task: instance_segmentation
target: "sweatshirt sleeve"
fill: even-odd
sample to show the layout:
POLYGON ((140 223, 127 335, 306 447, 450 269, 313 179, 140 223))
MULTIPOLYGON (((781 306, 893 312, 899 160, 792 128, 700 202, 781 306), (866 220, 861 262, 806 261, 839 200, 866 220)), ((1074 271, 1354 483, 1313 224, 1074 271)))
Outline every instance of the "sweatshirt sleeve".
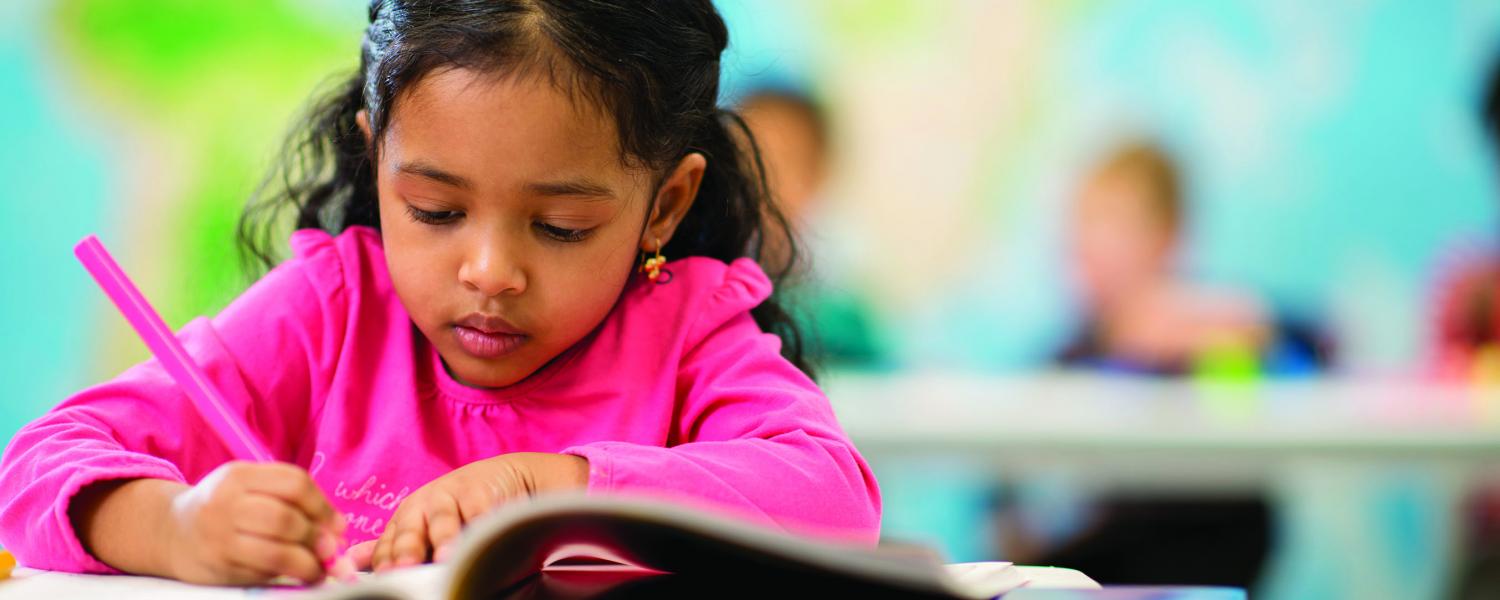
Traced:
POLYGON ((873 544, 879 534, 880 496, 873 474, 838 424, 826 395, 803 373, 780 355, 780 339, 761 330, 748 311, 769 295, 770 282, 754 263, 743 259, 730 266, 723 285, 711 298, 688 334, 689 345, 677 377, 679 411, 674 438, 682 442, 664 447, 618 442, 598 442, 564 451, 590 460, 589 493, 642 493, 697 504, 795 533, 873 544))
MULTIPOLYGON (((0 461, 0 542, 26 567, 60 571, 104 573, 117 572, 86 553, 69 519, 69 505, 78 492, 92 484, 109 480, 155 478, 191 484, 231 458, 229 449, 218 440, 182 390, 154 358, 131 367, 112 380, 80 391, 16 433, 0 461)), ((297 233, 292 244, 301 254, 274 269, 212 319, 196 318, 176 333, 190 355, 232 407, 280 460, 293 460, 310 415, 309 402, 321 392, 315 372, 330 368, 329 357, 340 337, 337 315, 341 286, 328 283, 337 280, 339 265, 326 233, 297 233)))

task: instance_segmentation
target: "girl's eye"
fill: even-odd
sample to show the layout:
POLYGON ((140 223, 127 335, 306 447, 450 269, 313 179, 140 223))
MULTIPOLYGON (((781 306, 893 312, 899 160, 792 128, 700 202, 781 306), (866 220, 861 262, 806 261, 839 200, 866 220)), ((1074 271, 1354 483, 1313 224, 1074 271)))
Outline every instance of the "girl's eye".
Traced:
POLYGON ((538 222, 534 225, 538 231, 551 238, 563 242, 578 242, 583 240, 591 233, 592 229, 568 229, 555 226, 542 222, 538 222))
POLYGON ((420 222, 432 225, 442 225, 450 223, 457 220, 463 214, 457 211, 427 211, 408 205, 407 210, 408 215, 414 220, 420 222))

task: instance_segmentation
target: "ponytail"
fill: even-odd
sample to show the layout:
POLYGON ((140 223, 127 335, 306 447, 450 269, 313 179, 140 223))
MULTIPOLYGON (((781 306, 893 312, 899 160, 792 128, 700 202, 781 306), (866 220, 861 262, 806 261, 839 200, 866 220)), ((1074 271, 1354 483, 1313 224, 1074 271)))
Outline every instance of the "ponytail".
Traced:
POLYGON ((356 224, 379 228, 378 200, 372 166, 373 155, 355 117, 364 106, 364 76, 356 75, 340 84, 325 97, 313 104, 286 142, 280 159, 250 200, 238 224, 240 258, 244 271, 252 282, 278 262, 273 245, 286 236, 277 227, 284 209, 295 209, 294 229, 316 228, 336 234, 356 224))
POLYGON ((782 338, 782 355, 810 377, 815 375, 813 364, 808 358, 806 338, 789 312, 785 291, 798 271, 799 249, 788 220, 772 199, 759 146, 742 117, 733 110, 717 109, 697 141, 688 150, 702 152, 708 160, 696 200, 663 251, 669 256, 708 256, 727 262, 748 256, 759 262, 773 283, 773 294, 750 312, 761 329, 782 338))

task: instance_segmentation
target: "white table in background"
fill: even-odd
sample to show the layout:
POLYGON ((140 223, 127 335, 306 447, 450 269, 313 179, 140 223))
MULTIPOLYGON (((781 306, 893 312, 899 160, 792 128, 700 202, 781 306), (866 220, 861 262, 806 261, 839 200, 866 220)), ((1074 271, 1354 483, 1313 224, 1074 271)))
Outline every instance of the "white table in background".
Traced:
POLYGON ((1063 473, 1098 490, 1144 490, 1159 494, 1251 491, 1269 494, 1278 510, 1280 542, 1257 598, 1441 598, 1461 557, 1461 503, 1484 484, 1500 481, 1500 390, 1437 386, 1410 381, 1316 379, 1260 382, 1248 385, 1209 385, 1196 382, 1058 374, 1024 377, 905 372, 888 374, 831 373, 823 382, 843 426, 873 465, 913 459, 954 459, 1009 480, 1063 473))

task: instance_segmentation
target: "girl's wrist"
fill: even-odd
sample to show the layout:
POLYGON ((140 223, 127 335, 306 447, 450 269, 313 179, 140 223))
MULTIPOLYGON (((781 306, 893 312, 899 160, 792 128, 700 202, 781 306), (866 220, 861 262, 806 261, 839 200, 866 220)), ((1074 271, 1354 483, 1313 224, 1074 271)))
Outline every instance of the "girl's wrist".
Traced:
POLYGON ((559 464, 557 470, 558 480, 558 489, 565 490, 578 490, 587 488, 589 477, 589 464, 587 459, 579 456, 566 454, 555 454, 559 464))
POLYGON ((75 531, 86 550, 97 560, 121 571, 135 574, 176 577, 172 551, 181 534, 171 514, 173 499, 189 487, 171 481, 143 478, 96 483, 74 500, 80 504, 72 508, 75 531))
POLYGON ((186 570, 183 561, 197 549, 193 549, 195 542, 188 528, 187 520, 183 513, 188 492, 193 491, 191 486, 183 486, 167 493, 164 509, 159 513, 162 519, 160 526, 162 543, 155 545, 159 566, 174 579, 183 580, 186 570), (184 548, 191 549, 187 553, 176 551, 184 548))
POLYGON ((176 516, 176 503, 182 494, 190 490, 191 486, 164 480, 145 479, 131 483, 137 488, 131 491, 141 505, 140 514, 147 524, 147 530, 158 534, 142 536, 141 542, 146 545, 142 556, 146 559, 146 574, 180 579, 179 557, 187 544, 180 521, 176 516))
POLYGON ((530 494, 534 494, 582 489, 587 487, 589 467, 587 459, 578 456, 549 453, 516 453, 505 456, 519 461, 525 474, 524 478, 530 494))

